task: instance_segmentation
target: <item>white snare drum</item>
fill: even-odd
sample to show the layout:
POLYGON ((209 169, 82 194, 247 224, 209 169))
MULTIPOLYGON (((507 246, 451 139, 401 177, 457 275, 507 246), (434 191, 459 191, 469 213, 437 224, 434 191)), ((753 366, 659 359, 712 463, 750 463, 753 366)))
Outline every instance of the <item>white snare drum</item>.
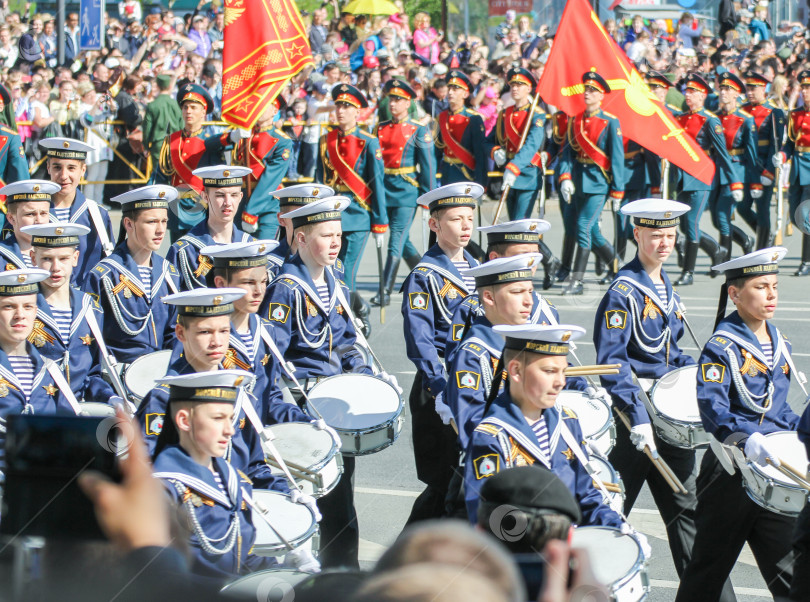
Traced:
POLYGON ((400 434, 403 420, 401 416, 403 406, 401 398, 393 386, 378 378, 362 374, 343 374, 327 378, 316 384, 308 393, 307 410, 312 417, 322 416, 326 423, 337 431, 343 443, 341 451, 344 455, 358 456, 377 452, 393 444, 400 434))
POLYGON ((138 358, 123 371, 123 383, 135 406, 139 406, 150 391, 156 386, 157 380, 165 376, 169 367, 172 350, 161 350, 138 358))
MULTIPOLYGON (((252 496, 254 502, 266 510, 267 516, 273 527, 295 548, 300 547, 314 537, 318 531, 317 523, 311 510, 304 505, 293 503, 288 496, 279 492, 266 490, 254 490, 252 496)), ((260 556, 275 556, 284 555, 289 551, 284 544, 263 518, 254 509, 252 519, 253 524, 256 529, 256 538, 254 543, 253 552, 260 556)))
MULTIPOLYGON (((343 472, 342 457, 331 435, 323 430, 318 430, 314 425, 307 423, 293 422, 273 425, 265 428, 265 432, 271 435, 273 443, 303 492, 316 498, 321 497, 333 489, 338 482, 343 472)), ((284 474, 272 455, 265 448, 265 454, 274 474, 284 474)))
POLYGON ((308 578, 312 574, 292 569, 278 569, 258 571, 236 580, 224 586, 219 594, 226 599, 247 600, 260 600, 264 602, 286 602, 294 598, 294 588, 308 578))
POLYGON ((594 454, 590 454, 590 461, 598 471, 596 476, 604 483, 616 484, 621 491, 608 491, 612 501, 611 505, 617 508, 623 508, 625 497, 625 489, 620 475, 610 463, 607 458, 594 454))
POLYGON ((666 374, 655 383, 647 396, 642 396, 657 435, 666 442, 676 447, 688 449, 695 449, 708 446, 710 437, 704 430, 699 413, 696 388, 697 366, 689 366, 676 369, 666 374))
MULTIPOLYGON (((747 465, 748 470, 741 466, 744 486, 749 497, 759 505, 768 510, 788 516, 797 516, 803 508, 807 499, 807 491, 790 478, 784 475, 776 468, 770 464, 763 466, 750 461, 747 465)), ((794 431, 785 431, 766 434, 768 442, 776 448, 779 458, 799 471, 806 471, 808 464, 808 458, 805 446, 794 431)))
POLYGON ((560 404, 571 409, 577 416, 585 439, 591 442, 602 455, 607 456, 614 447, 616 439, 615 423, 610 408, 600 400, 590 398, 583 392, 572 390, 564 390, 560 393, 559 400, 560 404))
POLYGON ((584 549, 588 552, 594 576, 610 590, 612 600, 616 602, 638 602, 646 598, 650 589, 646 560, 640 545, 632 536, 621 534, 619 530, 611 527, 591 526, 575 528, 572 539, 572 547, 584 549))
POLYGON ((116 415, 116 407, 113 405, 97 402, 80 402, 79 405, 81 409, 80 416, 105 417, 112 417, 116 415))

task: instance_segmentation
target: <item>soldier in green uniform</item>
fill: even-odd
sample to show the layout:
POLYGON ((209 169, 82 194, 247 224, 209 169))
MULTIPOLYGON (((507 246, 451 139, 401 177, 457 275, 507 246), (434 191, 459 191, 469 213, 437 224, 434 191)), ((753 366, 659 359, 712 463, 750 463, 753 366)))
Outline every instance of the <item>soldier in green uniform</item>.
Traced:
POLYGON ((159 95, 146 107, 145 116, 143 124, 143 141, 151 157, 153 169, 157 164, 159 159, 161 146, 167 133, 176 131, 182 128, 183 120, 179 105, 174 100, 171 95, 172 79, 170 75, 161 74, 156 77, 156 83, 160 91, 159 95))

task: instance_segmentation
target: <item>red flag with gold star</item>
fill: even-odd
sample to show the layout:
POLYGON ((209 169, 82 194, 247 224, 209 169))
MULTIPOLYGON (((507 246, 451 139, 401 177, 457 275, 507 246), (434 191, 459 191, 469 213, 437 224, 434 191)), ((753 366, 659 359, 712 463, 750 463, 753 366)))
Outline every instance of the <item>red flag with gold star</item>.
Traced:
POLYGON ((605 95, 601 108, 619 118, 623 135, 631 139, 705 183, 711 183, 715 169, 714 163, 693 139, 675 121, 671 114, 650 90, 646 83, 622 50, 608 34, 586 0, 569 0, 564 10, 544 72, 539 83, 538 90, 543 100, 570 115, 580 114, 585 108, 581 78, 586 71, 595 70, 608 82, 611 92, 605 95))
POLYGON ((273 101, 291 78, 313 62, 306 30, 294 1, 290 0, 226 0, 223 57, 223 80, 222 119, 234 126, 249 129, 253 126, 268 104, 273 101))

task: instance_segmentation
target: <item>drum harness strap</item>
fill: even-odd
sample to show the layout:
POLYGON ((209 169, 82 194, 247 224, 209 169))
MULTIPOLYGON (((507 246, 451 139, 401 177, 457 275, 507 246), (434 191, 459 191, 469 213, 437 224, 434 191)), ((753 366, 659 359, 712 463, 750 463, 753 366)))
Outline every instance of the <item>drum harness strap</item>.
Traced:
POLYGON ((126 394, 120 375, 116 370, 118 362, 114 355, 110 353, 103 338, 100 327, 91 308, 85 315, 85 319, 91 332, 96 340, 101 358, 102 364, 108 371, 108 375, 112 382, 112 385, 117 394, 122 397, 131 415, 134 415, 136 409, 126 394))
MULTIPOLYGON (((97 234, 102 245, 104 256, 107 257, 111 254, 115 246, 111 241, 104 225, 103 220, 98 205, 95 200, 85 199, 85 205, 92 221, 97 234)), ((75 221, 82 213, 81 209, 74 214, 72 221, 75 221)))
POLYGON ((43 357, 46 369, 56 385, 68 402, 76 415, 81 415, 81 407, 72 390, 61 371, 57 363, 52 360, 43 357))
MULTIPOLYGON (((761 395, 757 395, 750 392, 747 388, 743 380, 738 361, 734 348, 734 343, 740 347, 747 348, 740 338, 730 332, 722 330, 717 330, 714 336, 721 336, 729 339, 731 342, 723 349, 727 355, 732 379, 741 401, 746 408, 763 416, 772 408, 772 400, 774 388, 773 380, 766 372, 766 377, 768 381, 766 392, 761 395), (759 401, 764 399, 764 405, 759 405, 755 400, 759 401)), ((780 334, 776 348, 781 350, 783 343, 780 334)))

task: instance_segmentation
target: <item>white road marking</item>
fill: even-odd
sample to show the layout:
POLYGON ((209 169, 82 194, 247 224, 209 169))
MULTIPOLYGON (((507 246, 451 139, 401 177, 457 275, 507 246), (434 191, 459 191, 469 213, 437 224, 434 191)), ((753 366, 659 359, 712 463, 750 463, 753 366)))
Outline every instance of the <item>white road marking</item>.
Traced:
POLYGON ((413 491, 394 489, 381 489, 358 486, 354 489, 356 493, 361 493, 375 495, 381 495, 401 497, 412 498, 416 498, 422 493, 419 491, 413 491))
MULTIPOLYGON (((733 587, 735 594, 742 595, 760 597, 771 599, 771 593, 766 589, 753 588, 737 587, 733 587)), ((655 579, 650 579, 650 585, 654 588, 672 589, 677 590, 679 586, 679 582, 675 581, 655 579)))

